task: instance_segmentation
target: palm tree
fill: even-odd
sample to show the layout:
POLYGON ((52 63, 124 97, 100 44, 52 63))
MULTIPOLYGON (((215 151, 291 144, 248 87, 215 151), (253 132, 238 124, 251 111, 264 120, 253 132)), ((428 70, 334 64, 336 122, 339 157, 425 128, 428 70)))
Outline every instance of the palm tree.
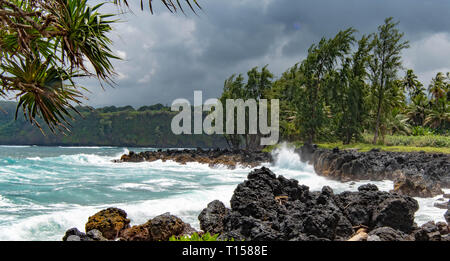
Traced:
POLYGON ((415 72, 411 69, 407 71, 405 76, 402 80, 403 87, 408 91, 409 96, 411 100, 415 97, 421 94, 424 94, 425 88, 424 88, 422 83, 418 80, 418 76, 413 73, 415 72))
POLYGON ((408 106, 406 110, 406 115, 408 118, 410 123, 414 125, 415 126, 423 126, 425 120, 427 116, 429 107, 429 102, 427 98, 423 93, 412 98, 411 102, 408 106))
MULTIPOLYGON (((184 13, 183 5, 180 2, 180 0, 160 0, 169 11, 173 13, 177 12, 178 9, 184 13)), ((198 8, 198 9, 202 9, 197 0, 184 0, 184 2, 188 5, 189 9, 195 13, 196 13, 195 9, 198 8)), ((128 7, 129 5, 127 0, 114 0, 114 3, 119 5, 122 4, 126 5, 128 7)), ((152 0, 151 0, 149 1, 148 2, 149 8, 152 14, 153 14, 153 7, 152 0)), ((140 3, 141 10, 145 9, 144 8, 144 2, 145 1, 141 0, 140 3)))
POLYGON ((450 108, 449 104, 446 104, 446 108, 444 111, 436 110, 431 110, 424 123, 425 125, 435 129, 441 129, 448 130, 450 127, 450 108))
POLYGON ((428 90, 430 93, 432 98, 433 98, 435 105, 437 105, 441 99, 445 97, 446 99, 448 84, 446 81, 446 77, 442 72, 438 72, 435 78, 433 78, 428 90))
MULTIPOLYGON (((41 118, 51 131, 60 130, 67 130, 68 120, 72 118, 71 111, 78 113, 74 106, 81 104, 84 98, 81 92, 84 88, 75 84, 74 79, 82 77, 93 77, 98 79, 100 83, 114 84, 113 78, 116 74, 111 60, 119 59, 111 50, 112 43, 108 35, 112 30, 112 25, 118 21, 115 14, 103 14, 98 11, 102 6, 110 2, 106 1, 91 7, 86 0, 0 0, 0 97, 7 98, 14 96, 19 100, 17 111, 22 108, 25 118, 42 129, 36 119, 41 118)), ((184 11, 180 1, 160 0, 170 12, 184 11)), ((188 6, 195 12, 194 5, 200 8, 196 0, 185 0, 188 6)), ((114 0, 114 4, 128 6, 128 2, 124 0, 114 0)), ((153 14, 152 0, 148 4, 153 14)))
POLYGON ((400 109, 398 108, 394 108, 388 117, 386 117, 386 121, 382 124, 385 131, 381 132, 383 133, 387 133, 391 135, 396 134, 405 135, 409 135, 411 132, 411 126, 408 122, 408 117, 401 113, 400 109))

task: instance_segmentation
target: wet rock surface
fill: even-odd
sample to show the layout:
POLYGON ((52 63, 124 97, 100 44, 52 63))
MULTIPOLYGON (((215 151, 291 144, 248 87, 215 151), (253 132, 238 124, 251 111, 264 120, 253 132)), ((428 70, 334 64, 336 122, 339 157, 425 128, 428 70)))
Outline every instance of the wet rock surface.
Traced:
POLYGON ((374 229, 370 232, 367 241, 414 241, 413 237, 402 232, 394 229, 390 227, 382 227, 374 229))
POLYGON ((442 188, 450 188, 450 155, 446 154, 410 153, 388 152, 377 150, 373 150, 369 152, 359 152, 352 150, 342 150, 336 149, 330 150, 324 149, 320 149, 313 145, 306 145, 296 151, 301 157, 302 161, 312 164, 317 174, 335 180, 345 182, 349 181, 368 180, 374 181, 391 180, 395 181, 394 192, 401 194, 417 197, 432 197, 443 194, 442 188))
POLYGON ((177 236, 188 235, 196 232, 190 225, 185 223, 179 218, 170 214, 171 213, 166 213, 150 220, 146 223, 142 225, 134 226, 123 231, 120 236, 121 240, 126 241, 167 241, 173 236, 177 236))
POLYGON ((228 215, 229 211, 222 202, 217 200, 208 204, 207 208, 204 209, 200 214, 198 218, 200 222, 200 229, 206 233, 209 233, 213 235, 218 234, 224 231, 223 222, 226 215, 228 215))
POLYGON ((130 221, 127 217, 127 213, 123 210, 116 208, 108 208, 97 213, 89 218, 85 226, 85 231, 97 230, 101 232, 104 237, 110 240, 117 238, 120 233, 124 230, 130 227, 130 221))
MULTIPOLYGON (((250 173, 247 180, 237 187, 231 200, 231 208, 223 220, 215 219, 217 228, 223 227, 220 239, 233 238, 237 240, 260 241, 314 241, 347 240, 354 235, 359 228, 366 228, 370 231, 380 228, 386 229, 373 232, 381 240, 392 238, 400 239, 414 230, 414 214, 418 209, 418 202, 411 197, 379 191, 375 185, 365 185, 360 187, 358 192, 346 192, 336 195, 331 188, 325 187, 319 192, 310 192, 308 187, 300 185, 297 180, 289 180, 281 176, 277 176, 267 168, 261 168, 250 173), (386 227, 396 233, 387 233, 386 227)), ((204 212, 212 212, 216 203, 210 204, 204 212)), ((208 227, 214 225, 208 223, 208 227)))
POLYGON ((151 162, 160 160, 164 161, 174 161, 181 164, 185 164, 191 162, 196 162, 206 164, 212 167, 219 165, 223 165, 234 169, 237 165, 241 165, 245 167, 257 167, 263 163, 272 162, 272 157, 270 153, 262 152, 251 152, 243 150, 234 150, 236 151, 218 149, 214 150, 206 150, 198 149, 196 150, 167 150, 149 151, 138 153, 131 152, 127 155, 123 155, 120 160, 115 161, 116 163, 125 162, 151 162))

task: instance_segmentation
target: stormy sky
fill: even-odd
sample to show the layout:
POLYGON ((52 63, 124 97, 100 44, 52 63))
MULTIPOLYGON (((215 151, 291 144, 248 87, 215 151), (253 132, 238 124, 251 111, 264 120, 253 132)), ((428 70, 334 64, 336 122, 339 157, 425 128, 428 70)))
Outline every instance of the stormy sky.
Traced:
MULTIPOLYGON (((155 14, 151 16, 148 10, 141 12, 136 0, 132 7, 133 13, 119 16, 122 22, 116 25, 112 35, 114 52, 125 60, 114 62, 118 75, 115 80, 117 84, 115 88, 106 87, 104 91, 95 80, 82 81, 90 90, 86 104, 96 107, 112 105, 120 106, 131 105, 136 108, 157 103, 170 104, 177 98, 193 99, 193 90, 203 90, 204 99, 218 97, 222 92, 224 80, 233 74, 244 73, 253 67, 268 65, 270 70, 278 77, 285 70, 304 59, 309 46, 324 37, 332 37, 340 30, 353 27, 359 31, 358 36, 375 32, 384 19, 391 16, 400 23, 399 27, 405 34, 405 39, 410 41, 411 48, 404 51, 403 60, 405 68, 413 68, 426 87, 437 71, 450 72, 450 1, 446 0, 257 0, 199 0, 204 10, 197 16, 189 12, 185 15, 169 13, 155 0, 155 14)), ((115 7, 105 7, 103 11, 117 11, 115 7)))

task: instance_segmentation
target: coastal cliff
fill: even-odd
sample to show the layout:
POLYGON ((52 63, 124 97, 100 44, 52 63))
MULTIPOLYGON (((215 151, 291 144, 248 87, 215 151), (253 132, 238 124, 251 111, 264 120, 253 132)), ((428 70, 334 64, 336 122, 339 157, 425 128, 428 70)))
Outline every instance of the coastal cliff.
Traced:
POLYGON ((314 145, 306 145, 295 151, 299 154, 302 161, 313 165, 317 174, 335 180, 343 182, 365 180, 375 181, 386 180, 390 180, 394 181, 394 192, 415 197, 432 197, 444 194, 441 188, 450 188, 450 155, 446 154, 410 153, 389 152, 374 150, 367 152, 359 152, 351 150, 327 149, 321 149, 314 145))

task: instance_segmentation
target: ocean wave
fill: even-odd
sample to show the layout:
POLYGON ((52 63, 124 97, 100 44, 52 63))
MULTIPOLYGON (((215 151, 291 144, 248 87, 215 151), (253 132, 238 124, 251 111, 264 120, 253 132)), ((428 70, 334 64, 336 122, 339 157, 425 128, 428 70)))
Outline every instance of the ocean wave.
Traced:
POLYGON ((208 190, 199 190, 166 198, 128 203, 124 203, 111 205, 85 206, 75 206, 59 205, 54 207, 60 209, 51 213, 25 218, 0 227, 0 240, 29 241, 49 240, 56 241, 61 240, 66 230, 73 227, 83 230, 85 224, 90 216, 103 209, 110 207, 117 207, 126 211, 131 221, 132 225, 141 224, 158 215, 168 212, 178 216, 199 230, 198 218, 197 218, 202 209, 210 202, 217 199, 223 201, 229 208, 229 201, 234 190, 234 186, 218 186, 208 190))
POLYGON ((107 146, 58 146, 59 148, 68 149, 114 149, 119 147, 107 146))
POLYGON ((10 207, 15 205, 9 200, 1 195, 0 196, 0 207, 10 207))
MULTIPOLYGON (((60 197, 65 189, 79 187, 80 190, 74 189, 71 193, 87 193, 98 188, 99 181, 105 181, 106 188, 119 191, 125 191, 134 196, 127 202, 107 205, 102 204, 101 199, 77 204, 68 204, 49 199, 49 203, 41 203, 31 200, 15 204, 5 196, 0 196, 1 217, 0 240, 60 240, 67 229, 74 227, 83 229, 88 217, 103 209, 110 207, 119 207, 126 211, 133 224, 141 224, 158 215, 168 212, 178 216, 198 229, 198 215, 212 200, 220 200, 228 206, 236 186, 245 180, 252 169, 240 166, 235 169, 219 166, 212 168, 207 164, 191 162, 184 165, 171 161, 164 162, 160 161, 136 163, 113 163, 112 160, 129 153, 128 149, 111 156, 92 155, 89 150, 86 153, 53 157, 30 157, 18 164, 0 166, 1 183, 13 186, 35 184, 21 190, 20 197, 29 198, 39 197, 39 186, 44 185, 54 189, 60 197), (153 199, 154 194, 145 192, 161 192, 160 198, 153 199), (153 195, 143 199, 142 195, 153 195)), ((373 182, 369 181, 349 182, 344 183, 327 179, 316 174, 312 166, 302 162, 293 148, 282 146, 273 152, 274 164, 261 164, 270 168, 275 174, 294 179, 309 187, 311 191, 321 190, 323 186, 330 186, 337 194, 346 191, 356 191, 359 186, 369 183, 375 184, 383 191, 390 191, 393 186, 393 181, 383 181, 373 182)), ((420 225, 430 220, 443 221, 444 210, 433 207, 438 197, 431 199, 418 199, 420 208, 416 215, 416 222, 420 225)), ((113 193, 106 192, 112 195, 112 201, 123 202, 115 194, 123 196, 122 192, 113 193)), ((46 188, 45 193, 53 193, 46 188)))
POLYGON ((0 145, 0 147, 9 148, 27 148, 34 147, 34 144, 33 146, 25 145, 0 145))

